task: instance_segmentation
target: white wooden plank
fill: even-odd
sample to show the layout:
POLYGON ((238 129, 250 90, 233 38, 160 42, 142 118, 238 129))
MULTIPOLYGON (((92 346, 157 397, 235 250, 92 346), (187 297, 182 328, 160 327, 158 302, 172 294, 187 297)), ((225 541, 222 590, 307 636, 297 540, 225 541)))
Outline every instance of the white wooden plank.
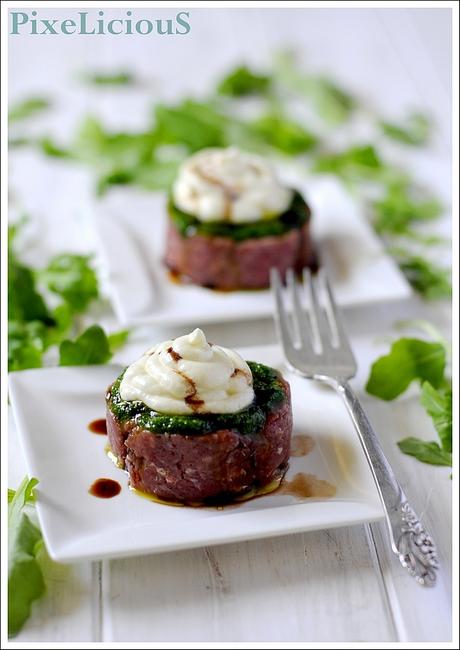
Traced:
POLYGON ((394 627, 378 572, 374 566, 363 527, 353 527, 161 555, 113 561, 104 564, 103 641, 235 641, 383 641, 396 640, 394 627))
POLYGON ((371 526, 387 590, 389 594, 400 639, 408 641, 450 641, 452 636, 451 595, 452 550, 451 545, 451 522, 452 514, 450 468, 437 467, 424 464, 401 453, 396 444, 397 440, 407 436, 414 436, 429 440, 436 439, 436 433, 418 401, 417 397, 396 402, 390 405, 376 401, 366 400, 367 412, 379 435, 386 454, 412 505, 421 518, 437 544, 441 566, 437 585, 432 588, 425 588, 418 585, 399 564, 389 549, 385 528, 382 524, 375 524, 371 526))

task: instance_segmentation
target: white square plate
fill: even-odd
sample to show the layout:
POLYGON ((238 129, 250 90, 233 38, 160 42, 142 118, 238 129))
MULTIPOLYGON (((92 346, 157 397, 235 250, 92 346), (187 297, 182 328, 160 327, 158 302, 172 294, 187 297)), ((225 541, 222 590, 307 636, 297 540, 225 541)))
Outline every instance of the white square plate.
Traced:
MULTIPOLYGON (((334 497, 298 499, 287 494, 275 493, 223 509, 175 507, 154 503, 130 491, 126 474, 111 462, 105 452, 106 438, 88 431, 88 423, 104 416, 106 388, 122 370, 118 365, 51 368, 15 372, 10 375, 10 397, 26 460, 29 475, 39 479, 37 505, 38 516, 49 554, 58 561, 70 561, 153 553, 353 524, 381 519, 383 513, 370 470, 346 410, 338 396, 329 389, 282 370, 291 385, 294 419, 294 435, 308 435, 314 439, 314 447, 308 455, 292 458, 286 480, 301 471, 337 487, 334 497), (96 479, 104 477, 114 479, 122 485, 121 493, 112 499, 100 499, 89 494, 88 489, 96 479)), ((242 349, 243 356, 282 369, 283 365, 280 351, 274 346, 242 349)))
MULTIPOLYGON (((123 324, 130 325, 153 323, 159 324, 206 323, 265 317, 272 314, 273 306, 269 290, 220 292, 192 285, 183 285, 172 282, 162 262, 165 244, 167 223, 165 198, 162 194, 140 192, 130 188, 114 188, 104 200, 96 205, 94 219, 102 261, 107 273, 109 291, 117 317, 123 324)), ((294 183, 303 193, 312 207, 312 232, 324 264, 328 268, 337 301, 341 306, 347 306, 407 298, 411 292, 409 285, 393 260, 385 254, 382 244, 364 218, 358 205, 335 179, 329 178, 314 178, 305 189, 298 182, 294 183)))

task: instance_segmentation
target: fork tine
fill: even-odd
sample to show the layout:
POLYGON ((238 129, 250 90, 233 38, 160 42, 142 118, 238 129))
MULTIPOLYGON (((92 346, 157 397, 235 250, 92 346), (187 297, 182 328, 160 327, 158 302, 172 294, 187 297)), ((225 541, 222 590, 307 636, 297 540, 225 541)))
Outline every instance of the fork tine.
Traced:
POLYGON ((327 303, 327 313, 331 328, 336 338, 338 347, 345 349, 354 357, 349 341, 348 336, 343 326, 343 320, 335 300, 327 274, 323 268, 320 271, 321 278, 326 291, 325 292, 327 303))
POLYGON ((319 301, 317 282, 310 270, 306 268, 303 272, 303 277, 304 285, 308 287, 308 289, 310 300, 310 317, 314 340, 315 340, 315 346, 318 350, 323 352, 331 347, 330 342, 328 337, 323 335, 329 327, 329 325, 324 315, 322 306, 319 301))
POLYGON ((293 320, 295 325, 297 337, 305 348, 310 352, 314 352, 314 345, 313 334, 309 318, 301 302, 299 287, 293 269, 289 269, 287 273, 287 282, 291 295, 293 307, 293 320))
POLYGON ((275 315, 276 324, 278 328, 282 344, 288 361, 294 352, 295 355, 295 349, 292 343, 291 334, 289 326, 287 314, 284 306, 284 302, 282 296, 282 285, 279 272, 276 268, 272 268, 270 271, 271 286, 274 297, 276 306, 275 315))

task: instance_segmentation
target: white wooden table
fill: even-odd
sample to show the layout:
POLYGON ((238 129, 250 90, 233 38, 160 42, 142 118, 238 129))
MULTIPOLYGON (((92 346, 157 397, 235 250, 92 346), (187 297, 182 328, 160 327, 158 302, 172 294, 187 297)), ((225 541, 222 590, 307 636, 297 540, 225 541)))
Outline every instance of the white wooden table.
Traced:
MULTIPOLYGON (((33 606, 33 614, 16 640, 20 642, 108 641, 143 642, 218 641, 447 641, 451 639, 451 470, 425 465, 400 453, 395 442, 404 436, 435 437, 434 429, 413 395, 388 404, 363 396, 364 404, 404 490, 436 538, 442 567, 436 588, 420 588, 404 571, 389 551, 383 524, 372 524, 137 558, 62 566, 53 564, 47 574, 47 595, 33 606)), ((135 126, 145 121, 146 92, 119 99, 110 92, 100 96, 72 86, 70 76, 76 70, 98 66, 138 68, 143 75, 161 79, 152 91, 170 97, 185 89, 205 89, 212 77, 236 59, 260 61, 277 45, 299 41, 313 66, 331 71, 391 114, 409 103, 425 106, 439 119, 438 137, 432 150, 412 161, 409 152, 406 160, 437 183, 437 191, 449 201, 449 180, 439 171, 448 168, 450 139, 448 58, 443 43, 448 17, 445 13, 414 14, 408 11, 332 10, 311 11, 294 16, 289 12, 192 12, 193 40, 179 42, 138 39, 113 42, 70 39, 55 41, 14 40, 10 51, 11 99, 43 90, 57 96, 61 103, 52 119, 44 117, 35 121, 38 132, 48 125, 65 136, 83 111, 96 110, 114 126, 135 126), (154 62, 160 52, 167 74, 154 62), (54 74, 39 75, 48 65, 54 74), (62 53, 56 57, 56 41, 62 53)), ((40 226, 27 251, 28 259, 39 263, 52 252, 69 249, 92 250, 93 236, 87 213, 94 204, 87 171, 45 159, 35 153, 17 150, 11 157, 12 212, 28 211, 40 226)), ((417 317, 432 321, 449 337, 450 317, 448 305, 428 306, 415 299, 403 303, 347 310, 346 320, 361 367, 355 386, 362 389, 370 363, 388 344, 375 345, 377 338, 394 334, 393 322, 417 317)), ((207 327, 208 336, 224 345, 239 346, 274 342, 273 324, 268 320, 229 326, 223 325, 207 327)), ((16 486, 26 471, 11 417, 9 431, 9 486, 16 486)), ((153 327, 148 332, 150 341, 162 340, 176 333, 153 327)), ((120 360, 131 360, 133 347, 119 354, 120 360)), ((108 308, 101 317, 104 322, 114 324, 108 308)))

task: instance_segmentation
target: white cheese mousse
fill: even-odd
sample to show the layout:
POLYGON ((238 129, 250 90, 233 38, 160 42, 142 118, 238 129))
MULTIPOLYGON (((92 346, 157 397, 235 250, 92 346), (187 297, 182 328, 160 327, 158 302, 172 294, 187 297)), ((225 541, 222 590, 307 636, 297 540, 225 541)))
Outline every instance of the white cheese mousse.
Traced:
POLYGON ((202 222, 227 222, 237 224, 275 218, 287 210, 292 200, 292 191, 281 184, 270 164, 259 156, 232 148, 210 148, 204 149, 190 157, 181 165, 177 178, 173 186, 173 201, 175 206, 184 212, 192 215, 202 222))
POLYGON ((247 407, 254 400, 253 380, 251 370, 245 361, 235 351, 209 343, 201 329, 195 329, 192 333, 157 345, 148 350, 142 357, 127 368, 120 385, 120 397, 127 401, 139 400, 158 413, 184 415, 197 413, 204 414, 224 414, 235 413, 247 407))

